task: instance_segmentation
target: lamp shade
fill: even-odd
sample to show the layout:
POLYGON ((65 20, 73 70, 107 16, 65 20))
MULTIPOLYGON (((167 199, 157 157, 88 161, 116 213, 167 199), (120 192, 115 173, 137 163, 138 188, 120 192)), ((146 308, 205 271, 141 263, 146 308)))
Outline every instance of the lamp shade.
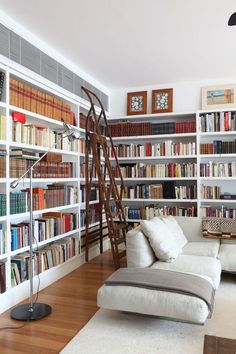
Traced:
POLYGON ((233 26, 236 25, 236 12, 232 14, 229 19, 228 24, 229 26, 233 26))

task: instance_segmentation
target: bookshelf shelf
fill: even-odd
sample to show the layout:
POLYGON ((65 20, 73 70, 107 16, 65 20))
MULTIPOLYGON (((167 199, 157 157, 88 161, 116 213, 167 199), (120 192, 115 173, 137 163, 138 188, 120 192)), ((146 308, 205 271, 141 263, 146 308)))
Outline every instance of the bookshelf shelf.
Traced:
MULTIPOLYGON (((137 177, 129 177, 131 178, 124 177, 123 180, 128 182, 129 180, 130 182, 135 181, 139 182, 142 181, 175 181, 179 180, 192 181, 190 180, 194 181, 197 180, 197 177, 137 177)), ((118 178, 117 180, 119 180, 118 178)))
POLYGON ((9 105, 9 107, 10 113, 15 112, 17 112, 22 113, 26 115, 26 119, 32 118, 36 118, 39 123, 40 121, 40 124, 45 123, 46 126, 48 124, 53 125, 58 128, 58 127, 62 128, 63 126, 63 122, 38 114, 21 108, 15 106, 9 105))
POLYGON ((201 154, 200 157, 202 159, 207 158, 205 159, 213 158, 217 158, 215 159, 219 158, 221 159, 222 158, 228 158, 232 159, 236 158, 236 154, 201 154))
POLYGON ((0 107, 4 108, 8 107, 7 106, 5 102, 0 102, 0 107))
POLYGON ((236 199, 201 199, 199 200, 203 203, 209 203, 209 204, 213 203, 228 204, 234 204, 236 203, 236 199))
MULTIPOLYGON (((33 250, 36 250, 41 247, 59 240, 63 239, 72 235, 79 232, 80 231, 79 227, 78 229, 72 230, 66 233, 47 239, 43 241, 38 242, 38 246, 35 242, 33 245, 33 250)), ((27 247, 22 248, 12 251, 11 252, 11 257, 16 255, 22 253, 29 251, 29 246, 25 246, 27 247)))
POLYGON ((197 199, 151 199, 133 198, 134 199, 128 198, 123 198, 122 201, 125 202, 143 202, 147 203, 151 202, 160 203, 197 203, 197 199))
MULTIPOLYGON (((8 145, 11 147, 17 147, 17 148, 30 150, 38 152, 43 152, 48 151, 49 147, 44 147, 36 145, 25 144, 14 142, 12 142, 8 145)), ((75 152, 67 150, 55 149, 51 149, 50 152, 54 153, 58 153, 63 155, 67 155, 78 156, 78 152, 75 152)))
POLYGON ((0 183, 6 183, 7 181, 7 179, 5 178, 0 178, 0 183))
MULTIPOLYGON (((72 204, 50 208, 38 210, 33 211, 33 216, 35 216, 39 215, 43 213, 52 212, 56 212, 61 211, 78 208, 79 206, 79 204, 77 202, 76 204, 72 204)), ((29 217, 29 212, 24 212, 26 213, 12 214, 10 216, 10 220, 21 218, 25 218, 29 217)))
POLYGON ((7 254, 5 252, 4 254, 0 254, 0 261, 3 260, 5 260, 7 258, 7 254))
POLYGON ((196 112, 191 111, 187 112, 183 112, 163 113, 138 115, 134 115, 130 116, 131 115, 119 116, 112 116, 108 118, 108 123, 113 122, 117 122, 122 120, 135 121, 148 121, 150 118, 150 121, 153 121, 153 118, 157 118, 159 122, 159 120, 164 118, 171 119, 169 118, 175 119, 188 118, 192 116, 193 117, 195 117, 196 112))
MULTIPOLYGON (((78 182, 78 178, 33 178, 32 183, 46 183, 44 184, 51 183, 57 183, 64 182, 62 183, 71 182, 78 182)), ((21 183, 23 184, 30 183, 30 179, 28 178, 24 178, 21 183)), ((18 178, 11 178, 10 180, 9 178, 9 183, 10 183, 18 178)), ((1 184, 1 179, 0 182, 1 184)))
POLYGON ((228 181, 232 181, 230 180, 235 181, 236 179, 236 177, 200 177, 200 180, 206 181, 215 180, 228 181))
POLYGON ((160 140, 177 139, 182 138, 180 139, 192 137, 196 137, 196 133, 182 133, 180 134, 167 134, 151 135, 147 135, 131 136, 127 136, 113 137, 113 141, 115 142, 117 141, 121 142, 120 141, 145 140, 160 140))
MULTIPOLYGON (((84 210, 86 207, 85 202, 82 202, 80 205, 81 210, 84 210)), ((99 203, 99 200, 93 200, 95 201, 90 201, 89 204, 92 205, 99 203)))
MULTIPOLYGON (((197 157, 197 155, 180 155, 176 156, 151 156, 133 157, 118 157, 118 160, 122 162, 123 161, 141 161, 158 160, 171 160, 176 159, 174 160, 183 159, 196 159, 197 157)), ((111 161, 113 161, 116 159, 114 158, 110 158, 111 161)))
POLYGON ((220 136, 218 137, 227 136, 232 136, 230 135, 234 136, 236 135, 236 131, 220 131, 218 132, 202 132, 200 133, 201 137, 216 137, 220 136))

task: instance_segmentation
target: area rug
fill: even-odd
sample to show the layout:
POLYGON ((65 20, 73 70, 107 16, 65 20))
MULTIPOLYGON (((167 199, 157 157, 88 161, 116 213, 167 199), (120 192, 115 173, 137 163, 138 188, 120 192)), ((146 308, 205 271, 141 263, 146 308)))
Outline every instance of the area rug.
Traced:
POLYGON ((219 288, 216 293, 215 305, 212 318, 207 320, 204 326, 171 321, 150 317, 100 309, 87 324, 68 344, 61 352, 61 354, 148 354, 202 354, 203 350, 204 334, 236 339, 236 276, 231 276, 222 280, 219 288))

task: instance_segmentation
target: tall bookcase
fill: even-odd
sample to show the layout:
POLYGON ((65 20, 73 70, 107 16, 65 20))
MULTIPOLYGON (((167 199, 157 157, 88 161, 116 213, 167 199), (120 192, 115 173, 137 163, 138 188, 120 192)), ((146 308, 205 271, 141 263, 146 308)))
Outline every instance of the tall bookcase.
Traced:
POLYGON ((144 218, 148 218, 154 215, 166 214, 190 216, 212 216, 235 217, 236 196, 232 197, 236 192, 235 182, 236 178, 235 161, 236 151, 230 151, 207 154, 202 154, 201 145, 205 143, 216 145, 216 140, 229 141, 235 141, 236 121, 236 109, 226 110, 200 111, 173 113, 139 115, 135 116, 110 117, 109 122, 124 178, 128 191, 123 200, 127 218, 130 223, 135 223, 144 218), (219 162, 214 168, 221 171, 218 176, 203 176, 203 164, 219 162), (203 186, 220 187, 220 196, 209 199, 203 196, 203 186), (161 199, 158 194, 154 198, 150 198, 151 184, 162 184, 162 188, 165 187, 165 194, 161 199), (212 114, 211 131, 203 131, 202 121, 204 117, 212 114), (180 186, 194 186, 194 198, 185 195, 180 192, 180 186), (187 144, 187 151, 180 151, 178 147, 179 143, 187 144), (232 195, 231 199, 221 199, 226 191, 232 195), (177 194, 175 195, 168 193, 168 189, 173 189, 173 183, 177 194), (145 125, 149 122, 152 126, 147 129, 145 125), (218 123, 221 115, 221 126, 217 127, 218 123), (190 121, 195 123, 195 130, 191 125, 190 121), (134 124, 140 126, 135 129, 134 124), (229 124, 227 119, 231 120, 229 124), (160 124, 155 127, 156 123, 160 124))
MULTIPOLYGON (((0 151, 4 156, 0 156, 4 162, 5 174, 0 180, 0 194, 4 196, 6 209, 0 217, 0 270, 1 274, 0 281, 5 283, 6 290, 2 294, 0 286, 0 313, 27 297, 29 293, 29 282, 27 278, 27 269, 21 269, 20 276, 24 273, 26 277, 18 284, 14 283, 17 277, 12 266, 13 260, 27 258, 27 253, 29 249, 26 229, 24 229, 29 221, 29 212, 20 199, 16 205, 15 214, 10 209, 10 200, 12 204, 12 193, 18 193, 29 188, 29 178, 25 178, 16 189, 12 190, 9 184, 16 178, 12 176, 12 150, 27 151, 37 156, 48 150, 48 145, 41 146, 36 138, 34 145, 23 142, 23 133, 17 132, 17 140, 13 131, 13 124, 16 124, 14 129, 20 129, 21 123, 13 123, 12 117, 13 112, 23 113, 27 118, 24 126, 28 126, 27 138, 31 139, 33 135, 31 129, 44 130, 50 133, 55 132, 60 133, 63 129, 63 122, 51 116, 20 107, 12 105, 12 100, 10 96, 10 85, 11 79, 17 80, 23 84, 41 92, 62 103, 73 113, 75 125, 80 129, 82 139, 86 131, 80 127, 80 115, 82 111, 85 115, 90 107, 87 101, 66 91, 33 73, 22 68, 16 70, 14 66, 0 64, 0 69, 5 75, 0 108, 1 116, 0 127, 0 151), (19 227, 18 234, 13 232, 14 227, 19 227), (5 274, 1 269, 1 264, 4 264, 5 274)), ((37 221, 38 243, 34 242, 33 249, 39 253, 34 261, 35 268, 41 269, 40 275, 40 290, 70 272, 85 262, 84 250, 81 244, 81 236, 84 229, 81 216, 85 207, 81 197, 81 186, 83 182, 80 177, 80 167, 84 157, 81 140, 76 142, 71 146, 65 139, 62 148, 56 147, 50 151, 66 165, 70 165, 73 172, 69 177, 62 174, 57 178, 58 170, 52 172, 51 165, 39 171, 41 175, 33 177, 33 188, 41 190, 48 189, 48 185, 55 185, 63 190, 63 202, 58 197, 59 204, 51 206, 52 194, 48 195, 46 203, 43 208, 38 205, 37 197, 35 197, 35 204, 34 217, 37 221), (57 212, 58 218, 54 224, 41 220, 46 217, 44 213, 51 213, 51 223, 57 212), (70 221, 68 221, 67 215, 70 215, 70 221), (47 266, 43 269, 42 263, 47 266), (51 174, 45 174, 48 170, 51 174), (63 228, 64 232, 58 232, 63 228), (52 229, 55 236, 52 237, 52 229)), ((99 244, 95 242, 90 253, 90 259, 99 253, 99 244)), ((24 167, 18 164, 14 173, 22 174, 24 167)), ((100 221, 93 220, 91 230, 95 230, 100 221)), ((35 269, 34 284, 34 290, 37 289, 38 282, 35 269)), ((104 249, 110 247, 106 238, 104 244, 104 249)), ((95 205, 98 201, 94 200, 90 203, 95 205)))

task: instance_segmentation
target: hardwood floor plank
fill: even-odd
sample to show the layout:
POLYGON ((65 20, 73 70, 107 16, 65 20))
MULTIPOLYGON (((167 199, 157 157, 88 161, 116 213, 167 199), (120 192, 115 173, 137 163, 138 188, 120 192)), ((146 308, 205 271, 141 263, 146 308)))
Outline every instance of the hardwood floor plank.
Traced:
MULTIPOLYGON (((45 354, 57 354, 89 320, 94 315, 98 308, 96 304, 98 288, 102 285, 105 280, 114 270, 112 259, 110 252, 107 252, 80 267, 68 275, 41 291, 37 302, 46 303, 52 306, 52 313, 47 317, 37 321, 27 322, 25 327, 18 329, 0 330, 0 354, 26 354, 30 353, 45 354)), ((0 316, 0 328, 7 326, 20 326, 23 322, 10 319, 10 309, 0 316)))

